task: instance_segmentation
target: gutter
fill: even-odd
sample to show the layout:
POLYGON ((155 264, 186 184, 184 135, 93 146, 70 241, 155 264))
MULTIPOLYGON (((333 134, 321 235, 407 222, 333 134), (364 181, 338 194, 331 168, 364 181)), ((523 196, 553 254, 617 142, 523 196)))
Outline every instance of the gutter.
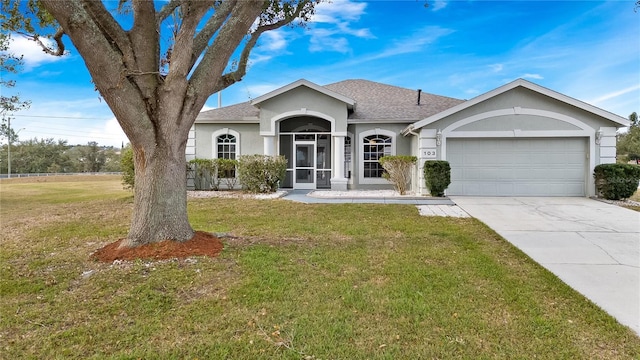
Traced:
POLYGON ((413 124, 411 124, 401 131, 402 135, 406 137, 407 136, 410 134, 415 136, 419 136, 420 135, 413 130, 415 130, 413 124))

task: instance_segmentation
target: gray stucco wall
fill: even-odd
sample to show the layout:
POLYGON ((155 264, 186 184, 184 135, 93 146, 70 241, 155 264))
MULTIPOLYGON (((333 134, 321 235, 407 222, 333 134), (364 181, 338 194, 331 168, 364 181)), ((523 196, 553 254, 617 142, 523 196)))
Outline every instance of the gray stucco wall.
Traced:
POLYGON ((273 132, 271 119, 284 113, 293 112, 297 112, 298 116, 304 115, 302 109, 309 111, 318 112, 329 116, 336 120, 335 127, 336 132, 346 132, 347 110, 347 105, 341 101, 318 92, 305 86, 301 86, 286 92, 286 94, 269 99, 259 104, 261 110, 260 115, 260 131, 265 132, 273 132))
POLYGON ((213 134, 217 131, 227 128, 236 131, 240 134, 240 146, 239 151, 240 155, 263 154, 263 140, 259 133, 259 124, 195 124, 196 129, 195 136, 196 157, 204 159, 213 158, 213 151, 214 143, 213 134))
MULTIPOLYGON (((616 124, 591 113, 560 101, 547 97, 547 96, 525 88, 519 87, 494 97, 442 119, 424 127, 432 129, 443 129, 456 122, 474 115, 496 110, 518 107, 544 110, 559 113, 581 121, 596 130, 601 127, 616 126, 616 124)), ((510 115, 481 121, 476 124, 469 124, 465 130, 483 131, 490 130, 501 130, 498 128, 506 128, 510 125, 517 126, 522 130, 572 130, 567 128, 568 124, 564 122, 552 119, 546 119, 538 116, 524 117, 524 115, 510 115)))
POLYGON ((353 156, 352 177, 349 183, 349 188, 362 190, 373 189, 393 189, 393 186, 387 181, 383 181, 379 184, 360 184, 360 175, 359 165, 362 160, 362 149, 360 139, 364 132, 377 129, 395 132, 396 155, 414 155, 412 152, 412 138, 401 136, 401 130, 409 124, 400 124, 378 123, 376 124, 353 124, 348 126, 348 132, 353 134, 352 145, 353 143, 353 156))

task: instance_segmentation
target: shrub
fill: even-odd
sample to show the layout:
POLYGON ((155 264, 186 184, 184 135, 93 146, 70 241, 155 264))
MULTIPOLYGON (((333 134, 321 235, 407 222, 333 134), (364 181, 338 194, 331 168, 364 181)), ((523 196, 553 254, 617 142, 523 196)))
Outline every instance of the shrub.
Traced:
POLYGON ((125 189, 133 190, 135 183, 135 172, 132 146, 128 146, 123 149, 120 162, 122 175, 122 183, 125 189))
POLYGON ((220 158, 222 159, 218 159, 218 175, 220 179, 224 182, 228 190, 234 189, 237 183, 236 170, 238 165, 238 161, 234 159, 226 159, 220 158))
POLYGON ((194 159, 188 162, 194 173, 194 186, 195 190, 219 190, 220 180, 218 176, 218 159, 194 159))
POLYGON ((444 196, 444 192, 451 182, 450 167, 449 163, 447 161, 439 160, 428 160, 430 161, 425 161, 423 170, 424 172, 425 184, 432 196, 440 197, 444 196))
POLYGON ((378 160, 386 172, 382 176, 394 185, 394 189, 401 195, 405 194, 411 179, 411 170, 418 158, 414 156, 384 156, 378 160))
POLYGON ((595 166, 594 175, 596 188, 598 195, 606 199, 613 200, 625 199, 630 197, 637 191, 640 178, 640 167, 635 165, 627 164, 603 164, 595 166))
POLYGON ((244 189, 253 193, 262 193, 275 192, 279 184, 285 177, 287 162, 284 156, 248 155, 242 155, 238 161, 238 177, 244 189))

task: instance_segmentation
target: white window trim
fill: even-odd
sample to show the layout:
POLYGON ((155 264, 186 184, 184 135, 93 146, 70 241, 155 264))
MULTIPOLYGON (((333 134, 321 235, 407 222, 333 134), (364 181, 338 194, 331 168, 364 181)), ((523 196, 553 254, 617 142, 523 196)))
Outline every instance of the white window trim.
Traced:
POLYGON ((240 133, 232 129, 227 128, 223 128, 212 133, 212 145, 213 143, 212 152, 212 158, 218 158, 218 137, 222 135, 233 135, 236 139, 236 159, 238 159, 241 154, 240 149, 240 133))
POLYGON ((360 184, 390 184, 386 179, 382 178, 364 178, 364 156, 363 152, 364 144, 364 138, 368 136, 375 135, 383 135, 387 136, 391 138, 391 155, 396 155, 396 138, 397 134, 395 132, 383 129, 378 128, 370 130, 359 133, 358 138, 358 152, 359 156, 358 161, 358 178, 360 184))

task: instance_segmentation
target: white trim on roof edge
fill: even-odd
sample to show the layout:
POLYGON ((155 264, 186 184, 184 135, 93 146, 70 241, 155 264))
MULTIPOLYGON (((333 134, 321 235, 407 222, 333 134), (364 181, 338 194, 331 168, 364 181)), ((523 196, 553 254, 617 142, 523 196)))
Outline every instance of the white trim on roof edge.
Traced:
POLYGON ((516 80, 462 103, 444 111, 416 122, 408 126, 401 132, 405 136, 411 132, 463 110, 496 96, 518 87, 523 87, 528 89, 550 97, 602 117, 620 125, 620 127, 625 127, 630 125, 629 120, 584 102, 541 86, 523 79, 516 79, 516 80))
POLYGON ((296 88, 301 86, 305 86, 311 89, 321 93, 325 95, 336 99, 343 102, 352 107, 355 105, 355 100, 325 88, 321 86, 311 82, 305 79, 301 79, 294 82, 279 88, 268 93, 251 100, 251 105, 256 106, 260 103, 282 94, 296 88))

